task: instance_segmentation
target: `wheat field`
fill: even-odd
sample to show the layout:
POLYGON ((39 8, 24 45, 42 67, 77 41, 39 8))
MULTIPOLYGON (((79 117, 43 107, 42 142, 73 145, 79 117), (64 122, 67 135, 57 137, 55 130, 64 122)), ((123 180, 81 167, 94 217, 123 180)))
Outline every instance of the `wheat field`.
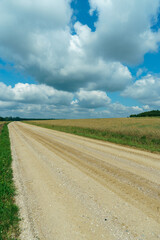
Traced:
POLYGON ((157 139, 160 139, 160 118, 148 118, 144 117, 146 118, 120 118, 100 119, 81 119, 61 120, 48 120, 30 121, 30 123, 33 123, 39 125, 47 125, 52 127, 57 126, 64 126, 77 127, 94 129, 102 131, 112 132, 117 133, 121 133, 125 135, 132 135, 142 137, 142 136, 153 137, 157 139))

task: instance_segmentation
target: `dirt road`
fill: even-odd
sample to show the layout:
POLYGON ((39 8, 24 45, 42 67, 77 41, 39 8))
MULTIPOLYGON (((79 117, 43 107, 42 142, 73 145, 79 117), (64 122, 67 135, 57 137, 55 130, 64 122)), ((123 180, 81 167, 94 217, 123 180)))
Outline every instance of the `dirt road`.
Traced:
POLYGON ((138 240, 151 240, 160 239, 160 155, 153 154, 120 146, 102 141, 94 140, 21 123, 11 123, 9 126, 13 157, 14 158, 13 165, 14 176, 19 194, 17 198, 17 202, 21 209, 21 215, 23 219, 21 226, 22 230, 21 239, 30 240, 34 239, 47 240, 125 240, 133 239, 138 240))

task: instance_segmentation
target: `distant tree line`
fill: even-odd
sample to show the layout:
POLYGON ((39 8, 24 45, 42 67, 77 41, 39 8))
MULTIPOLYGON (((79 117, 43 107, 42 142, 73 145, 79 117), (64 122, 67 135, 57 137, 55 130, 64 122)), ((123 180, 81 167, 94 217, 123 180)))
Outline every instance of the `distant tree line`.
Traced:
POLYGON ((139 114, 131 115, 129 116, 132 117, 160 117, 160 111, 158 110, 151 110, 153 111, 144 112, 139 114))
POLYGON ((21 118, 17 117, 0 117, 0 121, 18 121, 23 120, 21 118))
POLYGON ((45 119, 31 118, 27 118, 13 117, 0 117, 0 121, 21 121, 34 120, 55 120, 53 119, 45 119))

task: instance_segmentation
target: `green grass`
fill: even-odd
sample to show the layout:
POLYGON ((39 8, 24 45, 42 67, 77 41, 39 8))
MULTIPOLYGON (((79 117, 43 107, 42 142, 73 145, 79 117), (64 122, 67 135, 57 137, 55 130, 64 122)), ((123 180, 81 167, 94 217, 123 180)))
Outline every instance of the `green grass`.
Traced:
MULTIPOLYGON (((150 137, 144 134, 145 135, 140 136, 132 133, 133 134, 128 134, 120 132, 115 132, 107 130, 101 130, 89 128, 76 127, 72 126, 63 126, 43 124, 33 123, 29 123, 31 124, 51 129, 60 131, 74 134, 87 137, 111 142, 123 145, 126 145, 146 150, 153 152, 160 152, 160 139, 156 138, 153 137, 155 136, 150 136, 150 137)), ((30 122, 25 122, 28 123, 30 122)))
POLYGON ((12 160, 11 154, 10 143, 9 134, 7 124, 4 124, 0 134, 0 240, 17 240, 19 235, 19 220, 18 207, 16 206, 14 198, 16 193, 15 187, 13 181, 13 174, 11 166, 12 160))

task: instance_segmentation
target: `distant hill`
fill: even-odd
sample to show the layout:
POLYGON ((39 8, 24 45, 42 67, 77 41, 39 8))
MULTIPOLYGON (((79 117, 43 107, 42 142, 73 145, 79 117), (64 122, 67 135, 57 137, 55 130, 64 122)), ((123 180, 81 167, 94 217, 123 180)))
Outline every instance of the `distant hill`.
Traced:
POLYGON ((153 111, 144 112, 139 114, 131 115, 129 116, 132 117, 158 117, 159 116, 160 118, 160 111, 158 110, 151 110, 153 111))

